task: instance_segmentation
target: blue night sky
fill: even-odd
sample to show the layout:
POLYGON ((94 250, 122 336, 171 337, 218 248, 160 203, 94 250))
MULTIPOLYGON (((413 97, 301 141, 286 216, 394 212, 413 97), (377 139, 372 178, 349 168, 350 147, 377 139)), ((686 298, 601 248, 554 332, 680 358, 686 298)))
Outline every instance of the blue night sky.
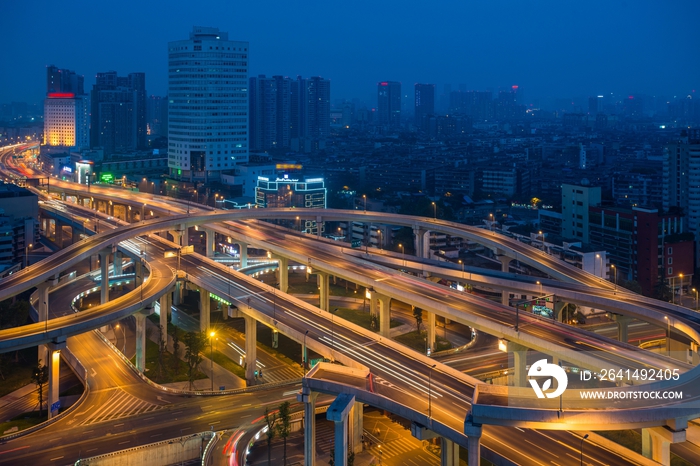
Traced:
POLYGON ((445 83, 482 91, 518 84, 528 100, 547 97, 573 97, 607 93, 683 96, 700 87, 700 63, 698 59, 700 2, 693 0, 664 2, 641 0, 612 1, 534 0, 500 1, 442 0, 427 2, 386 0, 378 1, 329 2, 324 0, 247 2, 231 0, 212 0, 155 2, 128 0, 114 2, 60 1, 4 1, 0 21, 0 35, 3 39, 0 75, 0 103, 14 101, 40 102, 45 92, 45 67, 51 63, 86 76, 86 90, 91 88, 96 71, 116 70, 121 75, 139 71, 146 72, 148 94, 165 95, 167 84, 167 41, 186 39, 193 25, 213 26, 229 32, 230 39, 250 41, 250 74, 322 76, 332 81, 332 99, 358 97, 375 106, 377 80, 401 80, 405 95, 415 82, 437 83, 439 95, 445 83))

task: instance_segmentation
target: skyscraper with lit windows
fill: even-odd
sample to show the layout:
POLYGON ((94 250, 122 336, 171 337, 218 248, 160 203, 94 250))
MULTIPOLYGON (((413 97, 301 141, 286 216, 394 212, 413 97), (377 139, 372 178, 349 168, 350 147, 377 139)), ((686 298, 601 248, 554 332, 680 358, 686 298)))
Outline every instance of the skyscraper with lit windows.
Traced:
POLYGON ((237 165, 248 161, 248 55, 249 43, 242 41, 230 41, 227 33, 211 27, 194 27, 188 40, 175 41, 168 44, 168 68, 169 72, 168 89, 168 163, 170 175, 177 179, 206 182, 220 179, 222 172, 232 171, 237 165))

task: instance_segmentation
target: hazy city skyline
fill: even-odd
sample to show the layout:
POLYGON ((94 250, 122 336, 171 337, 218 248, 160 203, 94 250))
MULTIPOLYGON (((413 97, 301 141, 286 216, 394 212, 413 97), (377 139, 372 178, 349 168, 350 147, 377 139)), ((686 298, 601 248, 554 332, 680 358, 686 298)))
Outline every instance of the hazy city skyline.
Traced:
POLYGON ((290 3, 232 5, 226 2, 209 0, 194 6, 184 2, 171 2, 166 7, 128 0, 115 10, 83 2, 70 3, 56 11, 22 2, 9 3, 0 23, 8 44, 4 56, 6 65, 0 75, 0 102, 20 101, 39 102, 44 96, 45 67, 52 64, 85 75, 87 88, 93 85, 96 73, 113 70, 119 73, 145 72, 148 95, 166 95, 167 82, 167 42, 185 37, 194 25, 217 27, 228 32, 232 40, 250 41, 250 75, 321 76, 333 82, 333 99, 357 97, 374 106, 377 81, 390 80, 403 82, 402 94, 411 95, 413 83, 436 83, 436 94, 443 93, 443 84, 451 84, 454 91, 463 83, 467 89, 486 90, 518 84, 529 100, 548 97, 576 97, 604 93, 637 93, 681 97, 697 88, 700 66, 692 53, 700 37, 692 22, 700 12, 700 4, 691 1, 665 4, 644 1, 613 4, 597 1, 583 4, 548 1, 530 5, 519 2, 500 2, 473 4, 449 1, 429 10, 395 2, 345 4, 331 9, 320 3, 296 8, 290 3))

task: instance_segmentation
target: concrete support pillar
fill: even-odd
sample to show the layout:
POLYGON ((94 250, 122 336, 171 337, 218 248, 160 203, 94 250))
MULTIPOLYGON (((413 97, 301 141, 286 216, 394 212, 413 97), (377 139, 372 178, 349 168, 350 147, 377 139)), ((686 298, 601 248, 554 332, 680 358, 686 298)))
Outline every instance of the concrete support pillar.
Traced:
POLYGON ((173 241, 176 245, 181 246, 183 246, 182 241, 183 236, 183 231, 177 230, 172 230, 169 232, 173 237, 173 241))
POLYGON ((248 246, 247 243, 240 242, 238 243, 239 247, 240 267, 241 268, 247 267, 247 263, 248 257, 247 250, 248 246))
POLYGON ((99 253, 101 272, 101 304, 107 303, 109 300, 109 256, 112 250, 108 249, 102 249, 99 253))
POLYGON ((52 343, 48 344, 48 360, 46 364, 48 367, 48 395, 47 399, 48 415, 49 419, 58 414, 58 408, 53 405, 59 401, 60 362, 60 351, 66 347, 65 342, 58 344, 52 343))
POLYGON ((318 216, 316 218, 317 236, 319 239, 322 235, 323 231, 323 220, 322 216, 318 216))
POLYGON ((387 296, 377 294, 377 299, 379 303, 379 315, 380 331, 380 335, 388 338, 390 335, 390 310, 391 298, 387 296))
POLYGON ((363 403, 359 402, 355 402, 350 412, 348 425, 349 429, 349 438, 351 451, 357 454, 362 452, 363 448, 362 442, 363 430, 363 403))
POLYGON ((256 321, 254 317, 244 316, 245 326, 245 339, 246 361, 246 365, 245 374, 248 385, 252 385, 255 380, 255 375, 257 355, 256 352, 257 349, 256 344, 257 336, 256 321))
POLYGON ((121 251, 116 251, 114 255, 114 275, 122 275, 123 273, 123 255, 121 251))
POLYGON ((514 371, 513 378, 513 386, 520 387, 525 387, 527 384, 527 373, 526 369, 527 361, 527 352, 528 348, 513 342, 508 342, 507 347, 508 354, 512 354, 514 371))
POLYGON ((171 292, 168 292, 160 298, 160 309, 159 324, 162 328, 161 338, 163 342, 167 343, 167 333, 168 329, 167 324, 168 320, 168 316, 171 312, 172 298, 171 292))
POLYGON ((568 303, 561 301, 556 301, 555 300, 553 312, 554 310, 554 319, 559 322, 563 322, 564 317, 563 316, 563 310, 567 307, 568 303))
POLYGON ((135 334, 136 342, 136 369, 143 372, 145 368, 146 344, 146 324, 145 320, 147 314, 142 312, 138 312, 134 315, 136 322, 136 336, 135 334))
POLYGON ((471 421, 471 415, 467 417, 464 426, 464 432, 468 437, 468 457, 467 466, 480 466, 480 440, 482 433, 482 426, 479 424, 473 424, 471 421))
POLYGON ((348 416, 355 403, 355 399, 354 395, 344 394, 339 394, 329 407, 327 413, 327 420, 334 421, 334 464, 338 466, 347 466, 348 444, 348 416))
POLYGON ((498 259, 501 263, 501 271, 506 273, 509 272, 510 264, 511 263, 513 259, 504 255, 498 255, 497 257, 498 259))
POLYGON ((63 248, 63 225, 61 222, 57 221, 55 223, 55 241, 59 248, 63 248))
POLYGON ((318 282, 319 288, 319 308, 328 312, 330 308, 329 299, 329 274, 325 272, 317 271, 318 282))
MULTIPOLYGON (((38 317, 37 322, 44 322, 48 320, 49 293, 51 282, 46 282, 39 285, 37 288, 38 297, 37 308, 38 317)), ((44 365, 48 364, 48 349, 46 345, 38 345, 38 360, 41 360, 44 365)))
POLYGON ((633 319, 630 317, 617 314, 612 314, 611 316, 613 320, 617 323, 618 327, 618 340, 621 342, 627 343, 629 338, 628 337, 629 322, 633 319))
POLYGON ((417 258, 426 258, 429 251, 426 251, 424 245, 424 240, 425 236, 428 231, 417 227, 413 227, 413 233, 415 238, 414 243, 417 258))
POLYGON ((279 288, 281 292, 287 293, 288 289, 289 278, 288 265, 288 259, 284 257, 278 257, 278 264, 279 284, 279 288))
POLYGON ((206 241, 206 257, 214 257, 215 253, 215 237, 216 233, 212 230, 208 229, 205 229, 206 241))
POLYGON ((177 306, 181 304, 183 298, 182 294, 183 282, 179 281, 177 281, 175 285, 175 287, 173 295, 173 304, 177 306))
POLYGON ((459 466, 459 445, 448 439, 441 436, 441 466, 459 466))
POLYGON ((670 458, 670 444, 682 442, 686 441, 686 430, 675 431, 665 426, 660 427, 642 428, 642 453, 645 457, 653 460, 662 465, 667 466, 671 465, 670 458))
POLYGON ((501 295, 501 304, 507 306, 511 305, 510 304, 510 291, 508 290, 502 290, 501 295))
POLYGON ((316 447, 315 412, 317 392, 312 392, 306 388, 302 388, 302 393, 299 397, 299 401, 304 402, 304 466, 316 466, 316 447))
POLYGON ((209 331, 210 323, 210 295, 209 291, 200 288, 200 331, 205 332, 209 331))
POLYGON ((427 314, 427 321, 426 325, 427 331, 427 346, 431 353, 435 351, 436 345, 435 347, 436 337, 436 317, 435 313, 429 311, 425 311, 427 314))

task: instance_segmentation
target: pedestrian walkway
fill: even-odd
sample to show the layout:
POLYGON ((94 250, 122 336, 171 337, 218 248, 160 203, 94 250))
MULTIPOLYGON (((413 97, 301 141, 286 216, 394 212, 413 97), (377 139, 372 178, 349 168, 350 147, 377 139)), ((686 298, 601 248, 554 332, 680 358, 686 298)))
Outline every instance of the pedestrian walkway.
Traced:
POLYGON ((285 365, 269 369, 265 369, 263 372, 262 383, 271 383, 282 382, 301 378, 304 374, 302 368, 298 366, 289 366, 285 365))
POLYGON ((93 411, 88 412, 76 413, 76 418, 82 414, 89 414, 78 425, 83 426, 126 417, 156 410, 163 408, 164 406, 145 401, 118 388, 109 390, 113 392, 107 401, 100 404, 99 408, 93 411))

